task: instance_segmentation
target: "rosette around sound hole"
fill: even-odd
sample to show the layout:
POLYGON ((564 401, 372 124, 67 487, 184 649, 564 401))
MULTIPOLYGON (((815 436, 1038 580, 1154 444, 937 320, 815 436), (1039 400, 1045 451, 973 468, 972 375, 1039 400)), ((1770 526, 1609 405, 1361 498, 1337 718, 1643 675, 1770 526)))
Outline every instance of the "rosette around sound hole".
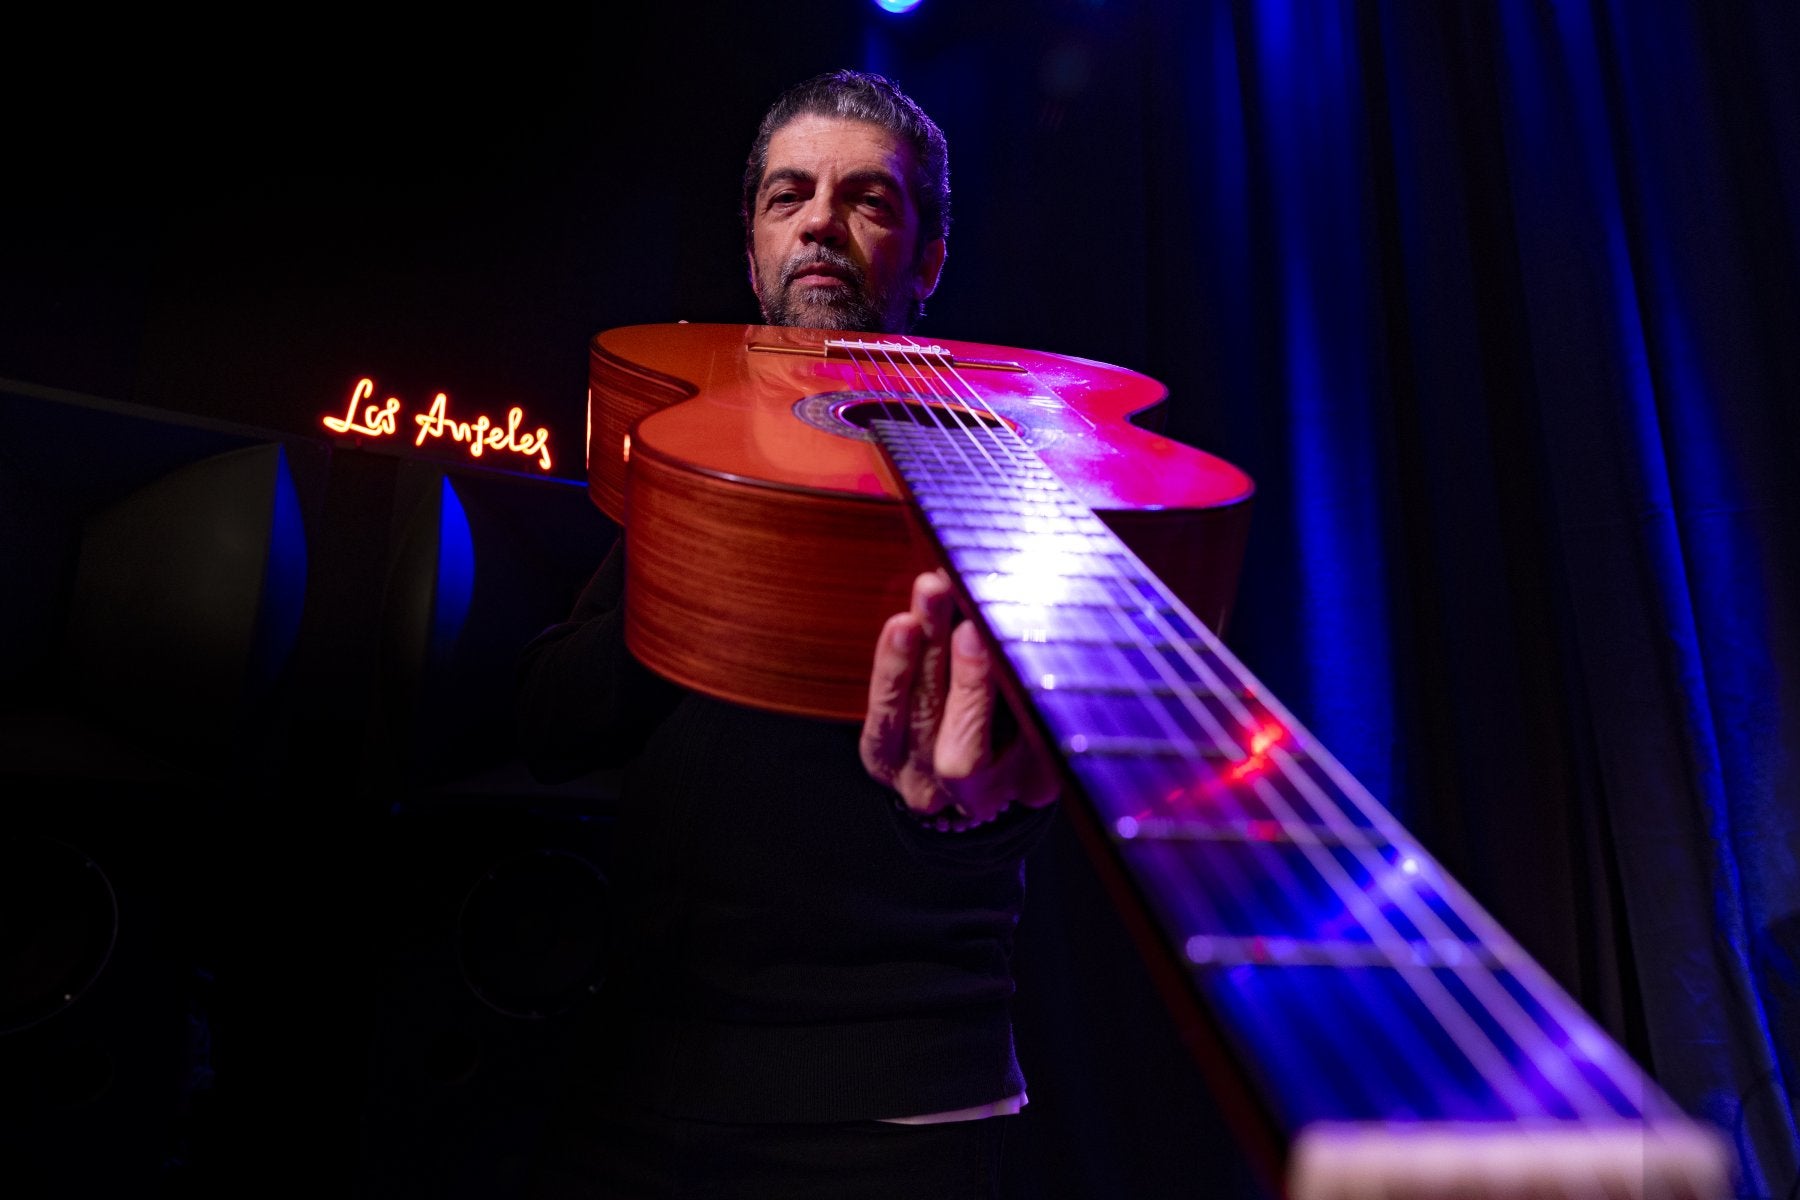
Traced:
POLYGON ((918 425, 941 428, 951 432, 1008 427, 1027 436, 1019 424, 985 408, 953 398, 944 398, 865 390, 850 390, 815 394, 798 400, 793 410, 798 418, 812 427, 837 436, 872 442, 870 423, 881 419, 908 421, 918 425))

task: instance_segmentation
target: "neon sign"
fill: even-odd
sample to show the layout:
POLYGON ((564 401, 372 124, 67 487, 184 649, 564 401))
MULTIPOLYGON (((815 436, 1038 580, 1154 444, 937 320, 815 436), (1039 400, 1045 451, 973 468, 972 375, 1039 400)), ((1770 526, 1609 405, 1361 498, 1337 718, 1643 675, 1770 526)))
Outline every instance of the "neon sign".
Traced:
MULTIPOLYGON (((541 427, 521 435, 520 430, 524 417, 521 407, 510 407, 505 425, 495 423, 486 414, 477 414, 472 421, 456 420, 449 415, 447 393, 438 392, 428 412, 412 416, 417 428, 414 446, 423 446, 428 439, 445 439, 465 445, 471 457, 480 458, 486 450, 505 451, 536 458, 541 470, 549 471, 552 465, 547 428, 541 427)), ((343 416, 322 416, 322 424, 333 432, 359 434, 371 437, 397 436, 401 401, 391 396, 381 405, 370 402, 376 388, 372 379, 364 377, 354 387, 343 416)))

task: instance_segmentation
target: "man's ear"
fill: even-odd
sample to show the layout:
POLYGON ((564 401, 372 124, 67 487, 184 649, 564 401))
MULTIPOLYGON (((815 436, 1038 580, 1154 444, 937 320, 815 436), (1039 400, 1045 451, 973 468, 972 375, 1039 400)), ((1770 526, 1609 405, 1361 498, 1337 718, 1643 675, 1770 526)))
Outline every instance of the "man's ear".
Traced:
POLYGON ((746 252, 748 278, 753 294, 760 296, 760 290, 758 282, 757 267, 753 248, 747 247, 746 252))
POLYGON ((935 292, 946 254, 946 241, 942 238, 934 238, 924 246, 914 273, 916 297, 921 303, 935 292))

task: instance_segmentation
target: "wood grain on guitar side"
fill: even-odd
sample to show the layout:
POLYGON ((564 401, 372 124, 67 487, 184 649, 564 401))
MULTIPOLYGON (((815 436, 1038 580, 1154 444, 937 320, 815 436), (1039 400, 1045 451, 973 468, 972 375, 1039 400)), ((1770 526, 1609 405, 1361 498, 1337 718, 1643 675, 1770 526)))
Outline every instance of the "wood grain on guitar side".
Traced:
MULTIPOLYGON (((590 343, 589 489, 595 504, 628 530, 627 642, 645 664, 685 686, 740 703, 824 719, 861 720, 875 639, 886 617, 906 607, 912 576, 939 565, 879 452, 870 444, 809 428, 790 410, 803 396, 852 390, 858 382, 847 365, 824 357, 820 331, 680 324, 625 327, 600 333, 590 343)), ((1037 422, 1051 444, 1045 456, 1121 538, 1216 630, 1228 616, 1246 543, 1252 487, 1237 468, 1130 423, 1130 416, 1159 407, 1166 394, 1154 380, 1104 363, 951 341, 958 357, 1017 360, 1023 371, 971 372, 1003 414, 1037 422), (1054 384, 1056 405, 1034 406, 1054 384)), ((909 382, 931 386, 930 372, 909 370, 909 382)))

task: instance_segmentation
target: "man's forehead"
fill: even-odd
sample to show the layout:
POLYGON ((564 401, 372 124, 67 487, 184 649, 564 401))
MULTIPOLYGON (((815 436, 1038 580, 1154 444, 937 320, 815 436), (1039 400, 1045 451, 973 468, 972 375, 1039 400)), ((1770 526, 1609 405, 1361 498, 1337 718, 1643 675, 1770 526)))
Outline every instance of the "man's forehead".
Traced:
POLYGON ((866 121, 805 112, 777 129, 771 136, 766 160, 764 180, 777 173, 799 173, 814 177, 825 171, 841 174, 877 171, 892 175, 897 182, 905 183, 915 162, 910 144, 884 127, 866 121))

